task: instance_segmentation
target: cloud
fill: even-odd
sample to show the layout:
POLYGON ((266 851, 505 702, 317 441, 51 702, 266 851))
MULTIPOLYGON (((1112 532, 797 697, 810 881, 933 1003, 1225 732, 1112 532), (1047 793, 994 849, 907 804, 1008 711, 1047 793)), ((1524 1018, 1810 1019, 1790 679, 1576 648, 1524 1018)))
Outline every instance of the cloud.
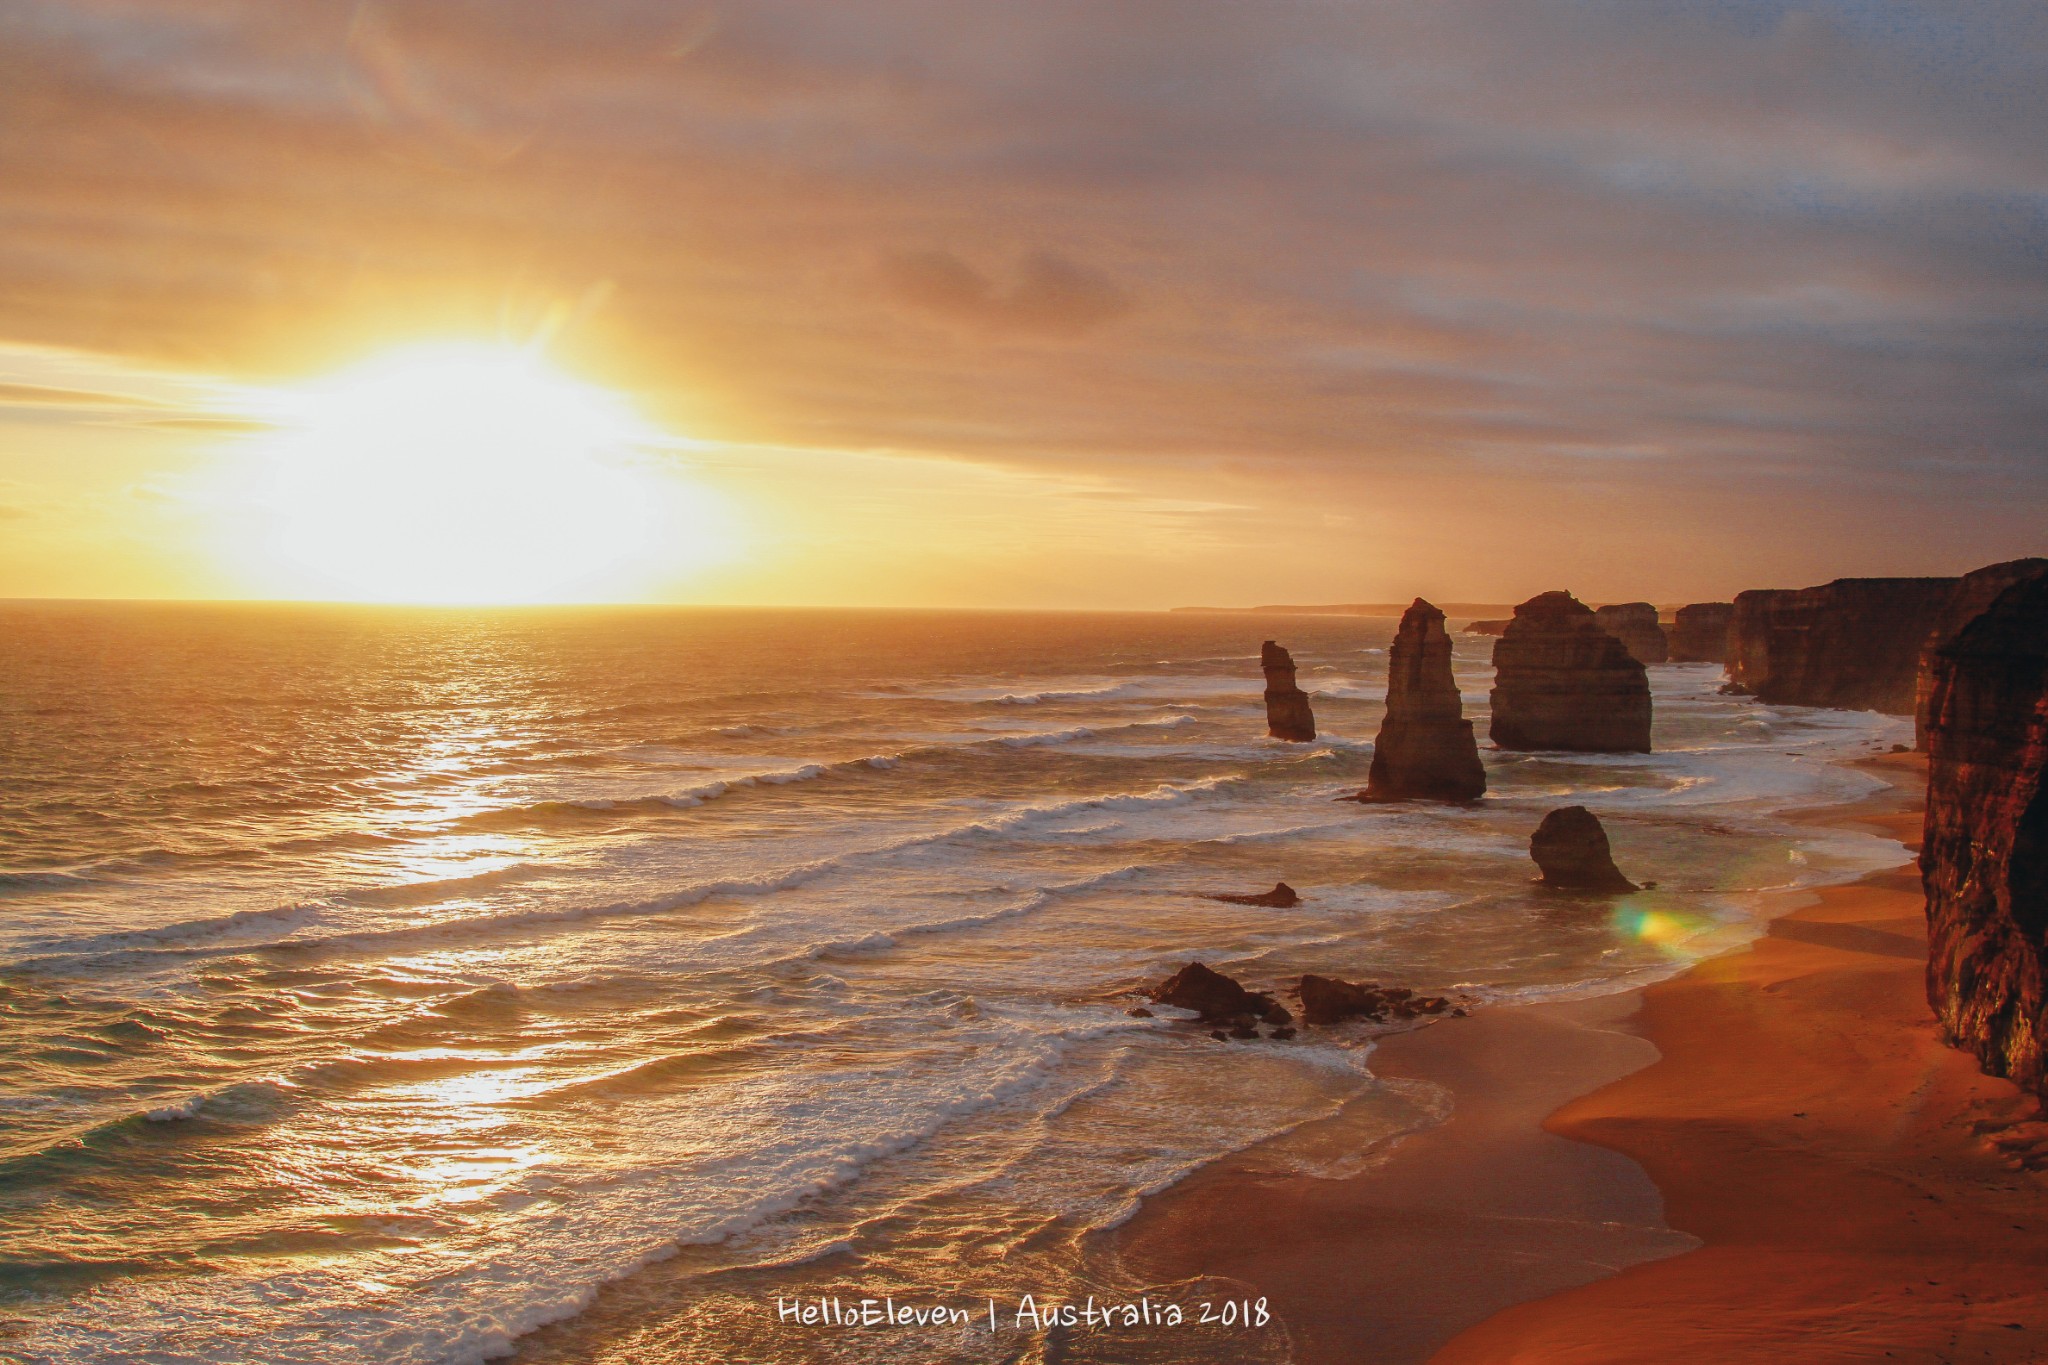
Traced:
POLYGON ((1130 299, 1102 272, 1051 253, 1035 252, 1024 259, 1014 282, 1002 287, 946 250, 895 253, 884 262, 884 273, 899 295, 911 304, 945 317, 983 327, 1063 335, 1085 332, 1129 310, 1130 299))
MULTIPOLYGON (((249 376, 302 372, 415 336, 523 326, 608 281, 611 301, 559 343, 697 436, 1179 476, 1235 468, 1273 488, 1304 479, 1431 515, 1476 481, 1543 494, 1557 480, 1606 488, 1640 516, 1768 519, 1789 498, 1817 525, 1848 500, 1964 524, 1985 505, 2048 513, 2048 336, 2047 10, 2029 0, 1747 0, 1706 6, 1671 0, 1269 0, 1065 0, 653 3, 643 0, 305 0, 16 0, 0 17, 0 177, 9 185, 10 225, 0 236, 0 300, 14 338, 249 376)), ((1493 531, 1520 535, 1507 497, 1493 531)))

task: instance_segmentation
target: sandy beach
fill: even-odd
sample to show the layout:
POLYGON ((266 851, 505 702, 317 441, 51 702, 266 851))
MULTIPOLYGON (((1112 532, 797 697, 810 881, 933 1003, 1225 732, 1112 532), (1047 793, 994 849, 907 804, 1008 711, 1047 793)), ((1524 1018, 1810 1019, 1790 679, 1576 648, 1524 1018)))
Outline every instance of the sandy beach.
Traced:
MULTIPOLYGON (((1923 995, 1924 927, 1916 868, 1904 860, 1896 870, 1796 897, 1762 940, 1645 990, 1589 1001, 1494 1010, 1391 1039, 1374 1055, 1377 1074, 1445 1085, 1457 1106, 1448 1121, 1402 1142, 1369 1171, 1337 1181, 1300 1176, 1275 1152, 1252 1148, 1155 1199, 1124 1229, 1123 1250, 1134 1271, 1153 1279, 1222 1274, 1269 1296, 1289 1326, 1300 1365, 1328 1362, 2026 1361, 2048 1349, 2040 1286, 2048 1282, 2047 1131, 2034 1102, 1937 1041, 1923 995)), ((1896 784, 1888 793, 1820 817, 1918 842, 1920 761, 1897 754, 1865 764, 1896 784)), ((1342 1116, 1308 1140, 1341 1143, 1342 1116)))

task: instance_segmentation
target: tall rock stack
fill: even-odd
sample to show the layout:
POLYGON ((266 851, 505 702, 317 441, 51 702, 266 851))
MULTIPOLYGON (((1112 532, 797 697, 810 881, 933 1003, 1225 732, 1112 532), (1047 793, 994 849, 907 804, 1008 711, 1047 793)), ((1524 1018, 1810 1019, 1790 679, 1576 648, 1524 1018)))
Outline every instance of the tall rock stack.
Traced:
POLYGON ((1671 662, 1725 663, 1727 656, 1730 626, 1735 610, 1733 603, 1696 603, 1679 608, 1668 636, 1671 662))
POLYGON ((1310 742, 1317 737, 1309 697, 1296 685, 1296 668, 1288 651, 1269 639, 1262 644, 1261 661, 1266 683, 1264 695, 1271 737, 1292 742, 1310 742))
POLYGON ((1652 705, 1645 669, 1618 640, 1600 627, 1593 612, 1567 592, 1554 590, 1522 603, 1493 650, 1497 681, 1492 693, 1491 739, 1503 749, 1597 752, 1649 752, 1652 705))
POLYGON ((1836 580, 1823 586, 1793 590, 1752 590, 1736 596, 1728 646, 1729 691, 1752 694, 1768 703, 1873 710, 1904 716, 1914 714, 1921 655, 1960 580, 1953 578, 1865 578, 1836 580))
POLYGON ((1601 627, 1620 640, 1636 660, 1645 664, 1668 662, 1669 650, 1666 635, 1659 621, 1657 609, 1647 601, 1603 606, 1596 610, 1595 617, 1601 627))
POLYGON ((2048 766, 2048 577, 2037 576, 2009 588, 1933 656, 1928 722, 1929 776, 1921 865, 1929 925, 1928 996, 1948 1042, 1975 1054, 1987 1073, 2007 1076, 2048 1099, 2048 945, 2048 796, 2042 779, 2048 766))
POLYGON ((2048 574, 2048 559, 2030 558, 1991 565, 1964 575, 1956 584, 1924 649, 1916 679, 1916 748, 1925 751, 1928 746, 1928 712, 1932 692, 1935 655, 1999 598, 2010 586, 2048 574))
POLYGON ((1417 799, 1462 802, 1482 797, 1487 787, 1471 722, 1463 718, 1461 700, 1452 667, 1452 644, 1442 611, 1418 597, 1404 614, 1391 649, 1386 714, 1376 740, 1363 801, 1417 799))

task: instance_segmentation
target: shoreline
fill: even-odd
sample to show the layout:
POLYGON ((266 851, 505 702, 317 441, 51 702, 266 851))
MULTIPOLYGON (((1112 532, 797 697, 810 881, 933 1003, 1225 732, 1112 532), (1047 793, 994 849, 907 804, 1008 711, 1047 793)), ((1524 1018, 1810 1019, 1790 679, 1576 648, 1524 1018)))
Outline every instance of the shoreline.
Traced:
MULTIPOLYGON (((1385 1039, 1373 1055, 1375 1076, 1441 1084, 1455 1097, 1450 1119, 1401 1140, 1374 1168, 1341 1180, 1298 1174, 1263 1144, 1213 1164, 1152 1199, 1118 1232, 1118 1248, 1131 1273, 1158 1281, 1216 1274, 1268 1295, 1292 1334, 1295 1365, 1760 1359, 2029 1361, 2048 1348, 2048 1184, 2016 1165, 2048 1157, 2048 1132, 2032 1101, 1937 1041, 1921 993, 1924 933, 1916 869, 1907 863, 1851 882, 1798 892, 1761 937, 1659 983, 1589 1000, 1502 1007, 1385 1039)), ((1801 817, 1804 824, 1871 829, 1917 844, 1919 756, 1885 755, 1854 762, 1892 783, 1886 792, 1801 817)), ((1342 1114, 1324 1138, 1341 1143, 1342 1114)))

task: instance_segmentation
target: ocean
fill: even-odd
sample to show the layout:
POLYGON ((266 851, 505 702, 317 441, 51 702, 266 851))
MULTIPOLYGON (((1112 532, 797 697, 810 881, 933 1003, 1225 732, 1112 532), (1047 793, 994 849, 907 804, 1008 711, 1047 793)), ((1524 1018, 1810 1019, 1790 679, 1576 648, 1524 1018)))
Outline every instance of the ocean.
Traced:
POLYGON ((1721 697, 1718 666, 1653 666, 1657 753, 1581 757, 1484 751, 1490 639, 1458 635, 1456 666, 1492 788, 1475 809, 1340 803, 1366 781, 1394 621, 1352 617, 597 608, 448 610, 298 606, 0 603, 0 1360, 69 1362, 836 1361, 1285 1361, 1285 1323, 1150 1329, 1015 1321, 1017 1302, 1231 1303, 1232 1285, 1146 1286, 1121 1270, 1105 1232, 1192 1168, 1259 1141, 1306 1172, 1352 1172, 1446 1111, 1433 1087, 1373 1077, 1371 1025, 1303 1030, 1295 1040, 1219 1043, 1188 1022, 1130 1017, 1142 988, 1196 958, 1266 990, 1308 971, 1448 993, 1473 1008, 1637 986, 1756 936, 1765 895, 1896 864, 1899 846, 1795 819, 1880 785, 1836 761, 1911 739, 1909 721, 1721 697), (1656 887, 1612 901, 1535 888, 1526 839, 1545 810, 1579 802, 1602 816, 1624 871, 1656 887), (1265 739, 1257 647, 1267 637, 1292 648, 1325 737, 1303 746, 1265 739), (959 1309, 936 1322, 845 1323, 859 1300, 959 1309), (1207 900, 1285 879, 1305 898, 1286 911, 1207 900), (1343 1109, 1343 1144, 1288 1139, 1343 1109))

